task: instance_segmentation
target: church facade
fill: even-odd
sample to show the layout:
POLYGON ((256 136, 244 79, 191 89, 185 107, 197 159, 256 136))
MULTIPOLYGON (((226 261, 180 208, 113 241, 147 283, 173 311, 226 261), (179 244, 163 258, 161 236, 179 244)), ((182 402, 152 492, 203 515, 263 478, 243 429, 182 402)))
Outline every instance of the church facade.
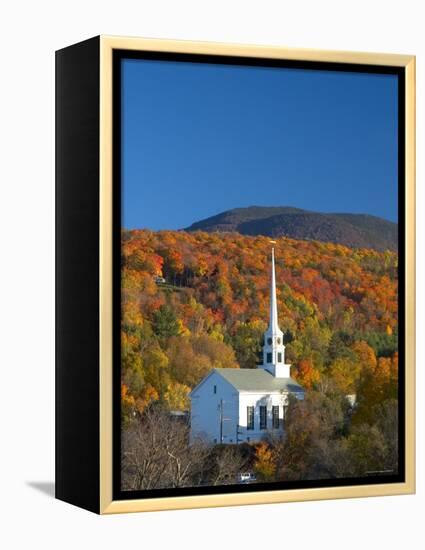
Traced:
POLYGON ((304 399, 304 389, 291 376, 291 366, 285 362, 285 347, 283 343, 283 334, 278 324, 275 271, 274 248, 272 251, 269 325, 264 335, 264 342, 262 358, 262 364, 253 369, 214 369, 190 392, 191 408, 191 440, 200 437, 211 443, 234 444, 259 441, 269 434, 280 435, 284 434, 284 421, 289 395, 293 394, 298 399, 304 399))

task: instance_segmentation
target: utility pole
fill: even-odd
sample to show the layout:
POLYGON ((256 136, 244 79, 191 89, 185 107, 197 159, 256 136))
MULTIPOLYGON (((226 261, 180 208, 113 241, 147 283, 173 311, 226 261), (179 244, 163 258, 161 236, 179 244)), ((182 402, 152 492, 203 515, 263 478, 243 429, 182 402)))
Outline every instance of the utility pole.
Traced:
POLYGON ((230 421, 233 419, 232 418, 224 416, 224 406, 225 400, 221 399, 220 398, 219 410, 219 414, 220 434, 220 443, 222 444, 224 439, 223 432, 224 422, 226 421, 230 421))
POLYGON ((220 442, 222 445, 223 441, 223 399, 220 399, 220 442))

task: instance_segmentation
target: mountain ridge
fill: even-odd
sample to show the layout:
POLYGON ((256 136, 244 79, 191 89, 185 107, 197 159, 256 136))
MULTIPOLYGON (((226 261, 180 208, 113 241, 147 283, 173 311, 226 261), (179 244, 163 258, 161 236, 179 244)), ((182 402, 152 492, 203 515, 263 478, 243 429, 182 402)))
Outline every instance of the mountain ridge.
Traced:
POLYGON ((370 214, 336 213, 325 213, 302 209, 290 206, 251 206, 251 207, 231 209, 193 223, 183 230, 189 231, 224 232, 236 232, 244 235, 277 237, 284 236, 296 239, 315 240, 340 244, 354 248, 370 248, 380 251, 388 250, 397 251, 398 245, 398 224, 370 214))

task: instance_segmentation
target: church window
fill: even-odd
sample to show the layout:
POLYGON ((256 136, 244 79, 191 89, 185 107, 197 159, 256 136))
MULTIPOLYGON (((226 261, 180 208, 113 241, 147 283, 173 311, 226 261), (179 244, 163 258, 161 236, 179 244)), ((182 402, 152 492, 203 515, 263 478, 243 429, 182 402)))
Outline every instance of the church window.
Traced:
POLYGON ((279 429, 279 406, 272 406, 272 421, 273 429, 279 429))
POLYGON ((254 407, 252 406, 247 406, 247 429, 250 430, 254 430, 254 407))
POLYGON ((281 363, 282 361, 282 353, 280 352, 278 352, 278 360, 277 358, 278 363, 281 363))
POLYGON ((217 392, 217 387, 218 386, 214 385, 213 390, 214 394, 218 393, 217 392))
POLYGON ((272 353, 270 352, 268 353, 267 354, 267 363, 272 363, 272 353))
POLYGON ((265 406, 260 406, 260 429, 263 430, 267 429, 267 407, 265 406))
POLYGON ((272 338, 268 338, 267 341, 268 345, 271 345, 273 341, 272 338))

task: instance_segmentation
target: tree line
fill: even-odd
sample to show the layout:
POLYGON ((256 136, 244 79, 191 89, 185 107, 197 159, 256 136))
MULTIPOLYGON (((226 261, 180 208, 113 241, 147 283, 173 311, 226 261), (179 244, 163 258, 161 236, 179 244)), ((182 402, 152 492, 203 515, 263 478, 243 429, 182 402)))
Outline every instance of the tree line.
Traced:
MULTIPOLYGON (((268 238, 216 233, 136 230, 122 232, 122 321, 121 326, 122 408, 123 422, 127 423, 135 412, 141 412, 152 402, 157 402, 171 410, 188 410, 188 392, 213 368, 255 368, 261 351, 263 333, 267 325, 269 297, 270 245, 268 238), (157 277, 163 277, 166 283, 158 282, 157 277)), ((382 377, 397 379, 398 289, 396 253, 350 248, 335 244, 279 238, 276 245, 276 275, 280 326, 285 335, 286 357, 293 366, 292 375, 308 389, 313 389, 329 378, 344 394, 357 393, 360 401, 382 377)), ((377 394, 368 398, 378 400, 377 394)))

